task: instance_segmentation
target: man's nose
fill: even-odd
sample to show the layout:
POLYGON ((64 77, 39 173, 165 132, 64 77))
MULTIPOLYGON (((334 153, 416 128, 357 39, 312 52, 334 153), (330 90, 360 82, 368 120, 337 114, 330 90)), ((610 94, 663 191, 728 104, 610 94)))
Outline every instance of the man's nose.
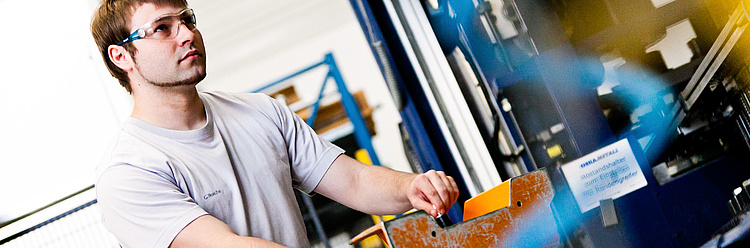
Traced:
POLYGON ((184 22, 180 22, 178 30, 178 38, 181 43, 180 42, 181 47, 186 45, 191 44, 194 39, 195 35, 194 31, 187 27, 187 26, 184 22))

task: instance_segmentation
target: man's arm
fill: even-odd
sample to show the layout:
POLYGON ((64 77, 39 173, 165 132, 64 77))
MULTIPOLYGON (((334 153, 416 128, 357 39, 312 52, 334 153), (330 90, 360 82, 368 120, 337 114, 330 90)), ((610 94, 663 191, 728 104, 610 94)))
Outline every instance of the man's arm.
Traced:
POLYGON ((210 215, 203 215, 192 222, 183 229, 178 234, 169 246, 171 248, 198 247, 285 247, 278 244, 267 241, 259 238, 239 236, 228 226, 223 222, 210 215))
POLYGON ((340 155, 330 167, 314 191, 354 209, 370 214, 380 215, 385 214, 400 214, 412 208, 421 209, 434 216, 440 213, 446 213, 457 199, 459 193, 455 182, 452 177, 446 175, 441 171, 429 171, 420 175, 401 172, 379 166, 365 165, 345 155, 340 155))

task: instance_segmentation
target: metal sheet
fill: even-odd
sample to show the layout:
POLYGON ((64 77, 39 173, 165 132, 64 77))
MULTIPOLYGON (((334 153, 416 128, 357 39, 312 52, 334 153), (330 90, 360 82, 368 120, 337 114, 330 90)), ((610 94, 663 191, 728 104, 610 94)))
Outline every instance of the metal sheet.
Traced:
POLYGON ((540 170, 523 176, 511 179, 511 205, 507 207, 473 219, 469 220, 444 228, 439 227, 433 218, 424 211, 420 211, 385 222, 381 228, 370 228, 371 233, 358 236, 355 241, 371 235, 387 236, 386 242, 393 247, 477 247, 557 247, 561 245, 554 217, 550 207, 554 192, 545 170, 540 170), (385 235, 376 232, 385 232, 385 235))

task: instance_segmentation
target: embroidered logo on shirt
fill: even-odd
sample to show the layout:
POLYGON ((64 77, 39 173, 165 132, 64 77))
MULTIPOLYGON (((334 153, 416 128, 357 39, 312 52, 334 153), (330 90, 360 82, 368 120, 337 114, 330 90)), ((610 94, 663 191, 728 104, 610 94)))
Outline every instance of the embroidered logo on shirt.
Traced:
POLYGON ((220 190, 216 190, 203 196, 203 199, 206 200, 207 200, 212 197, 222 193, 222 191, 220 190))

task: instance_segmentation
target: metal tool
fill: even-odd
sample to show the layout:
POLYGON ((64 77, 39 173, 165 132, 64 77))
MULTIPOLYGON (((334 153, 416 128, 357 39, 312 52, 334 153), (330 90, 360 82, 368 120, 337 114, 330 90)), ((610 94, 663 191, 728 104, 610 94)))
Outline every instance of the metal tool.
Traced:
POLYGON ((444 228, 453 225, 453 223, 447 215, 439 214, 438 215, 435 219, 436 223, 442 228, 444 228))

